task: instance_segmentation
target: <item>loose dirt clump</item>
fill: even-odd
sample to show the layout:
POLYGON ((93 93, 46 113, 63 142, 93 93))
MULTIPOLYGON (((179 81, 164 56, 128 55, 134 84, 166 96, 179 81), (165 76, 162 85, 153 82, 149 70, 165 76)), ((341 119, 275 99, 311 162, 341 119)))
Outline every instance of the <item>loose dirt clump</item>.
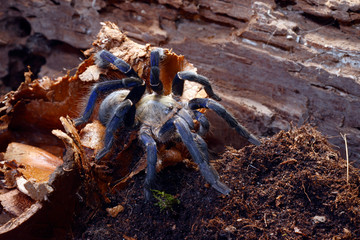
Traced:
POLYGON ((351 166, 348 180, 346 173, 346 163, 319 132, 307 125, 287 132, 281 131, 258 147, 250 146, 237 150, 229 147, 224 154, 214 161, 223 181, 234 190, 227 196, 221 196, 206 184, 200 173, 182 164, 167 168, 158 174, 158 189, 180 200, 180 204, 175 204, 166 209, 161 209, 153 203, 145 203, 143 195, 144 174, 136 175, 126 189, 110 197, 113 202, 89 217, 90 211, 83 211, 77 217, 76 224, 82 223, 73 227, 73 237, 91 239, 220 239, 360 239, 360 195, 359 191, 360 181, 359 170, 351 166), (110 217, 105 210, 106 207, 113 207, 119 204, 125 208, 115 217, 110 217))

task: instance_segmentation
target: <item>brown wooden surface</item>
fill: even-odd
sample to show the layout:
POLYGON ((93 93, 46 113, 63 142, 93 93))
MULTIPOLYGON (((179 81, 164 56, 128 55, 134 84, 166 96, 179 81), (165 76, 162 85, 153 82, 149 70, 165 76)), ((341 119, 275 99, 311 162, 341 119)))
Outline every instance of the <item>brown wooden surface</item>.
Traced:
MULTIPOLYGON (((340 133, 347 134, 351 161, 360 161, 359 131, 360 88, 359 84, 360 62, 360 3, 351 0, 333 1, 318 0, 314 1, 271 1, 267 0, 259 1, 207 1, 161 0, 150 3, 146 1, 117 2, 91 1, 33 1, 17 0, 2 3, 0 7, 0 77, 3 81, 2 93, 16 87, 16 82, 21 81, 22 71, 30 64, 32 69, 40 77, 46 75, 53 77, 61 76, 81 62, 79 50, 89 48, 100 28, 103 21, 113 21, 133 39, 139 42, 170 48, 183 55, 198 68, 198 72, 210 78, 215 88, 223 98, 223 104, 232 111, 239 120, 257 135, 268 136, 282 129, 289 129, 291 121, 294 125, 309 121, 330 138, 331 142, 342 150, 344 145, 340 133)), ((226 126, 216 117, 211 117, 213 121, 213 139, 222 139, 216 145, 229 144, 236 145, 238 140, 226 126)))

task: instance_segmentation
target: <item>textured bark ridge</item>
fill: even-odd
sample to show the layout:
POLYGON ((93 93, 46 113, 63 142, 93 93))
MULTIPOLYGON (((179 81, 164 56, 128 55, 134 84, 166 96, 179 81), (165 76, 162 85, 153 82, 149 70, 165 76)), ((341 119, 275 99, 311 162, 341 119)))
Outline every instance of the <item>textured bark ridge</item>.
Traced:
MULTIPOLYGON (((63 75, 63 69, 70 70, 79 63, 80 49, 88 48, 101 26, 99 22, 108 21, 115 22, 131 38, 143 44, 147 43, 172 49, 176 52, 183 55, 198 68, 198 72, 210 78, 215 88, 223 97, 223 103, 232 110, 233 114, 258 135, 270 136, 282 129, 290 129, 291 122, 296 125, 309 122, 329 137, 331 142, 342 150, 344 143, 339 133, 347 134, 351 160, 359 162, 360 156, 359 137, 360 122, 359 118, 360 100, 359 74, 360 70, 360 5, 358 1, 352 0, 331 1, 325 0, 275 0, 249 1, 161 0, 152 2, 144 1, 109 2, 99 1, 31 1, 18 0, 4 2, 0 7, 3 13, 0 18, 0 77, 3 81, 2 92, 15 87, 27 65, 40 77, 45 75, 52 76, 63 75)), ((210 116, 219 124, 213 124, 214 149, 225 144, 238 144, 235 136, 218 118, 210 116), (224 136, 219 142, 220 133, 224 136)))

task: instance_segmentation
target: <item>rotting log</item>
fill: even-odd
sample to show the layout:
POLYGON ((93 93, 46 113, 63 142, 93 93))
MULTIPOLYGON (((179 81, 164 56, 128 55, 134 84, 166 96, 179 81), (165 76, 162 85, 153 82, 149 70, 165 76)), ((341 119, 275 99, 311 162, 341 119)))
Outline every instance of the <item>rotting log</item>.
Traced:
MULTIPOLYGON (((271 0, 253 1, 190 1, 180 0, 176 1, 162 0, 150 3, 146 1, 113 2, 93 1, 30 1, 19 0, 2 3, 1 32, 0 77, 6 82, 5 91, 11 84, 7 80, 20 71, 25 57, 19 57, 14 50, 20 48, 29 53, 26 57, 40 56, 46 59, 47 63, 38 69, 39 76, 59 76, 64 66, 58 62, 66 62, 68 70, 80 63, 76 49, 86 49, 100 28, 100 22, 107 20, 113 21, 133 39, 141 43, 170 48, 183 55, 198 68, 199 73, 209 77, 218 92, 224 97, 223 103, 251 130, 262 136, 269 136, 282 129, 289 129, 291 121, 295 125, 309 122, 330 138, 331 142, 343 151, 343 141, 339 133, 347 134, 351 161, 360 161, 359 131, 360 127, 359 113, 360 101, 359 73, 360 69, 360 39, 359 14, 360 4, 355 1, 309 1, 301 0, 295 1, 271 0)), ((234 134, 217 119, 213 117, 218 122, 212 130, 214 140, 213 149, 219 150, 223 144, 237 144, 234 134)))
MULTIPOLYGON (((95 109, 94 113, 87 124, 76 129, 72 120, 81 114, 83 107, 81 102, 85 100, 92 86, 106 76, 112 79, 124 76, 115 67, 101 68, 95 65, 93 55, 100 49, 106 49, 128 62, 143 80, 149 83, 150 69, 150 53, 153 48, 148 44, 144 45, 133 42, 113 23, 106 21, 93 43, 94 47, 84 52, 87 57, 77 68, 76 73, 72 76, 66 75, 53 80, 48 77, 32 80, 31 72, 27 72, 25 80, 16 91, 12 91, 3 96, 0 111, 0 163, 1 183, 0 202, 3 209, 0 218, 0 239, 19 239, 25 236, 30 239, 49 238, 56 236, 62 238, 70 225, 76 200, 80 198, 89 206, 95 209, 105 202, 110 203, 108 195, 120 190, 136 175, 146 168, 146 158, 139 159, 142 151, 136 141, 137 133, 133 128, 118 132, 112 151, 98 163, 94 162, 96 153, 103 148, 105 128, 99 121, 95 109), (129 167, 135 161, 134 168, 129 167)), ((164 49, 164 56, 160 64, 160 78, 164 85, 164 93, 170 94, 172 77, 179 71, 197 71, 183 56, 176 55, 172 50, 164 49)), ((159 142, 158 147, 159 160, 157 166, 159 171, 165 166, 180 162, 186 159, 188 154, 180 144, 174 143, 171 147, 159 142)), ((187 101, 195 97, 206 97, 206 93, 198 83, 185 82, 181 100, 187 101)))

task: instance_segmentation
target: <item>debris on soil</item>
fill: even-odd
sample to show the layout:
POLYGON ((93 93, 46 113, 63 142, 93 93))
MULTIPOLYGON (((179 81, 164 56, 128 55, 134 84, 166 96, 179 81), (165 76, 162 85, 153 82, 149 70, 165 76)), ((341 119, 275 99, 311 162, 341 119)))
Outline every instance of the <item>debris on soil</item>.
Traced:
POLYGON ((350 166, 349 182, 347 185, 346 170, 346 163, 320 133, 310 126, 306 125, 286 132, 282 131, 259 146, 248 146, 239 150, 228 147, 225 153, 213 162, 223 181, 233 189, 228 196, 219 195, 214 189, 208 187, 200 173, 188 168, 183 164, 166 168, 158 176, 158 189, 179 198, 179 205, 173 205, 173 211, 163 211, 153 203, 145 203, 143 195, 144 174, 139 174, 134 177, 127 188, 111 196, 109 206, 120 204, 125 208, 115 218, 109 217, 105 209, 100 209, 89 219, 89 212, 83 211, 77 216, 73 231, 75 238, 96 239, 116 238, 151 239, 219 239, 350 239, 360 238, 360 173, 359 169, 350 166))

